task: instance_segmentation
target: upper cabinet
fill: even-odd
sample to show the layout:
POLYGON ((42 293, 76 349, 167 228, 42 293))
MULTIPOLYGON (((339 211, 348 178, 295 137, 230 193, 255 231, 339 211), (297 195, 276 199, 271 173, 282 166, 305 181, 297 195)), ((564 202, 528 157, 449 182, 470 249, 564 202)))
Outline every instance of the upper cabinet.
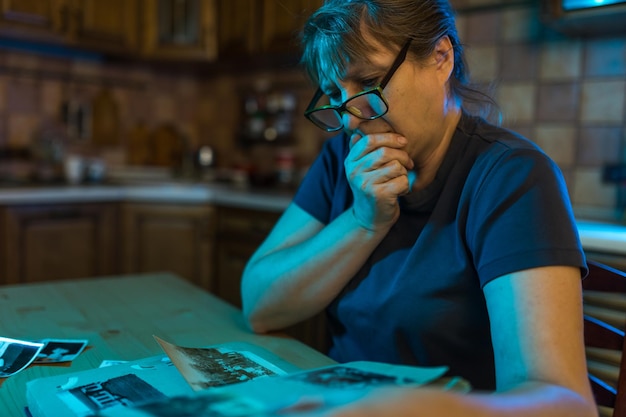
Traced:
POLYGON ((298 51, 299 47, 299 35, 308 17, 318 8, 323 4, 323 0, 286 0, 280 1, 266 0, 262 2, 263 6, 262 16, 263 18, 261 30, 261 51, 273 53, 286 53, 298 51))
POLYGON ((0 0, 2 7, 0 19, 0 36, 45 43, 56 43, 101 52, 127 53, 137 51, 139 30, 138 25, 138 0, 0 0))
POLYGON ((65 6, 64 13, 70 14, 68 36, 71 43, 87 49, 106 52, 121 53, 136 51, 138 47, 138 33, 139 4, 134 0, 73 0, 69 5, 65 6))
POLYGON ((215 0, 145 0, 142 2, 143 12, 142 51, 144 55, 151 58, 175 60, 186 60, 190 59, 203 61, 214 60, 217 56, 217 29, 215 0))
POLYGON ((292 54, 298 52, 298 38, 305 21, 309 15, 323 4, 323 0, 217 0, 218 30, 218 54, 220 58, 246 58, 282 54, 292 54))
POLYGON ((240 58, 250 61, 257 60, 264 61, 275 60, 278 56, 291 57, 297 55, 299 34, 305 21, 311 13, 323 4, 322 0, 70 0, 0 0, 0 37, 10 37, 44 43, 57 43, 90 51, 153 60, 187 61, 210 62, 218 59, 238 63, 240 58))
POLYGON ((0 31, 0 36, 7 37, 15 37, 30 40, 37 40, 46 39, 52 42, 60 42, 64 41, 64 34, 67 33, 69 22, 69 11, 67 0, 1 0, 0 31))

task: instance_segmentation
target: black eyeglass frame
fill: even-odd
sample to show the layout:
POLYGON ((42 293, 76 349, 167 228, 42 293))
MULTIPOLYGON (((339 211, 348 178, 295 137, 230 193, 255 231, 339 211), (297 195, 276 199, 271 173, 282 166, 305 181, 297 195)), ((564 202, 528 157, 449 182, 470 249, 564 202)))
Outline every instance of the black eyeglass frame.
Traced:
POLYGON ((314 107, 315 105, 324 94, 319 86, 303 115, 318 127, 328 132, 340 131, 343 127, 343 122, 336 128, 330 128, 312 116, 315 112, 326 110, 332 110, 336 112, 340 121, 345 111, 360 119, 365 120, 373 120, 383 116, 389 111, 389 105, 383 94, 383 90, 402 63, 405 61, 408 50, 413 39, 409 38, 399 52, 387 73, 376 87, 362 91, 348 98, 340 106, 330 105, 325 105, 318 107, 314 107), (367 94, 374 94, 380 98, 385 105, 385 111, 372 117, 364 117, 350 110, 347 104, 354 99, 367 94))

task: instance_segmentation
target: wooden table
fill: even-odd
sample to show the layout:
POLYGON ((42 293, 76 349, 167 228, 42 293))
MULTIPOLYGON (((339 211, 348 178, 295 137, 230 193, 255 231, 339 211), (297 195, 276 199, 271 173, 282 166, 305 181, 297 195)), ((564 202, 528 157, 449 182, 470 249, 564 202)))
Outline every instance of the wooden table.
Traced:
POLYGON ((50 365, 34 365, 4 380, 0 389, 0 416, 24 416, 25 386, 28 381, 37 378, 82 370, 97 368, 103 360, 133 360, 164 353, 154 339, 153 334, 180 346, 199 347, 219 343, 238 341, 254 343, 271 351, 302 369, 334 364, 332 359, 293 339, 278 336, 256 335, 246 327, 240 310, 182 279, 173 275, 164 273, 87 279, 0 287, 0 336, 26 340, 54 338, 89 339, 89 348, 68 366, 50 365))

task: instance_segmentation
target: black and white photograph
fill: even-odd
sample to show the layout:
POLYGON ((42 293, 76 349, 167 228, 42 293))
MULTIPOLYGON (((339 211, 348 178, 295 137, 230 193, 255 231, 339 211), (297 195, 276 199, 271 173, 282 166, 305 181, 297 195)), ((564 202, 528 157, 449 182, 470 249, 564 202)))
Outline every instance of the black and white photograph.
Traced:
POLYGON ((0 378, 6 378, 20 371, 30 365, 43 347, 43 343, 37 343, 2 337, 0 337, 0 378))
POLYGON ((39 342, 45 344, 35 359, 35 363, 55 363, 70 362, 76 358, 85 348, 88 344, 87 340, 54 339, 53 339, 44 339, 39 342))

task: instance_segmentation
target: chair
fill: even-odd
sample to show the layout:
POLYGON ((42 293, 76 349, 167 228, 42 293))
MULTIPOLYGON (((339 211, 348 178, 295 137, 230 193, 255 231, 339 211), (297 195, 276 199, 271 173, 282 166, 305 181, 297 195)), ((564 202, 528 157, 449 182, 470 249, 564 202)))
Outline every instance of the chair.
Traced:
POLYGON ((589 274, 583 281, 584 319, 584 334, 589 377, 593 391, 601 416, 614 417, 626 417, 626 355, 623 355, 626 323, 626 273, 595 261, 588 260, 589 274))

